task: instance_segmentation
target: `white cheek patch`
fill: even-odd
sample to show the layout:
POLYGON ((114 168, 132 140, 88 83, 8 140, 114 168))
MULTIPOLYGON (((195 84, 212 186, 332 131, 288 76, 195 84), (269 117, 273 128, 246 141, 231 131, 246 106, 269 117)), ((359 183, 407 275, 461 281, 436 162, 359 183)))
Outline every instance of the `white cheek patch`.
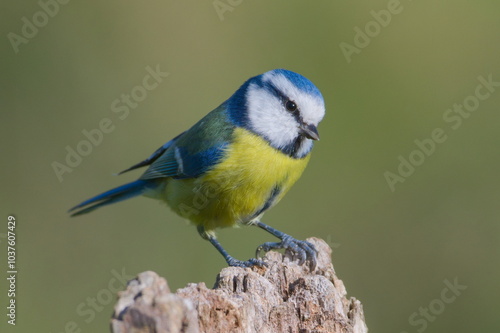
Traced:
POLYGON ((325 109, 324 102, 321 97, 307 93, 299 89, 296 85, 292 83, 283 75, 272 72, 268 72, 263 75, 263 81, 272 83, 273 85, 292 100, 296 102, 299 107, 303 121, 308 124, 318 125, 325 115, 325 109))
POLYGON ((282 148, 292 143, 299 134, 298 129, 298 125, 294 117, 289 113, 285 111, 279 98, 268 91, 259 87, 255 84, 251 84, 248 88, 246 97, 248 113, 251 128, 257 133, 265 137, 276 148, 282 148))

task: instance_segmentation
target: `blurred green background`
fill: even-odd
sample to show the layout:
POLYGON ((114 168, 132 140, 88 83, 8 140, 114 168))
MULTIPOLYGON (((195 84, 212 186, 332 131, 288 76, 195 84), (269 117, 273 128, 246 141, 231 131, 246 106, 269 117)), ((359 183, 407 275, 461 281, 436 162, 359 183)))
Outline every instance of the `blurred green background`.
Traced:
MULTIPOLYGON (((394 8, 394 1, 234 1, 219 14, 212 1, 113 1, 85 3, 71 0, 45 21, 38 1, 1 2, 0 90, 2 161, 0 258, 2 270, 6 271, 5 235, 9 213, 17 218, 18 245, 17 326, 8 326, 3 312, 0 327, 1 332, 106 332, 116 295, 109 290, 124 288, 116 274, 129 278, 148 269, 166 277, 172 290, 200 280, 211 286, 225 262, 217 252, 197 235, 196 230, 156 201, 141 198, 112 206, 78 218, 68 218, 67 209, 87 198, 140 176, 140 171, 118 177, 112 175, 141 160, 229 97, 248 78, 274 68, 286 68, 304 74, 320 88, 326 101, 327 114, 319 129, 321 136, 308 169, 286 198, 265 217, 264 221, 299 238, 321 236, 334 247, 333 262, 350 295, 362 300, 370 332, 497 332, 500 325, 500 292, 499 155, 500 87, 496 87, 455 130, 443 118, 446 110, 475 94, 479 75, 500 83, 500 5, 494 1, 403 1, 394 8), (447 138, 392 192, 383 173, 398 173, 399 155, 407 159, 417 148, 414 140, 427 140, 435 128, 442 128, 447 138), (81 131, 96 129, 103 118, 109 118, 114 126, 80 163, 58 179, 52 162, 65 163, 67 145, 75 149, 85 137, 81 131), (141 84, 147 69, 157 67, 170 74, 123 120, 111 108, 112 102, 141 84), (342 42, 355 46, 356 26, 363 31, 368 23, 370 44, 351 54, 349 63, 340 46, 342 42), (11 32, 23 38, 23 16, 33 23, 33 14, 39 25, 38 32, 14 48, 11 32), (449 305, 440 300, 447 284, 455 280, 468 287, 449 305), (375 21, 373 11, 387 10, 388 6, 398 12, 385 27, 375 21), (419 312, 431 306, 428 319, 419 312)), ((236 258, 251 258, 257 245, 273 238, 254 228, 220 230, 219 239, 236 258)), ((0 298, 4 313, 8 300, 3 279, 0 298)))

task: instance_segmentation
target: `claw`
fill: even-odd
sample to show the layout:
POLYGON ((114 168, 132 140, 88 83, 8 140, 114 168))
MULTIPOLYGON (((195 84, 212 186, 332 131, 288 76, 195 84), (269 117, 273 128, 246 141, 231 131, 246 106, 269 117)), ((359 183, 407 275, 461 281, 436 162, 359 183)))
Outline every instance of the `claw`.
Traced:
POLYGON ((267 263, 262 260, 254 258, 252 258, 246 261, 241 261, 231 257, 227 262, 229 266, 236 267, 243 267, 243 268, 256 266, 263 267, 267 267, 268 265, 267 263))
POLYGON ((260 258, 261 251, 267 252, 273 249, 288 249, 293 253, 295 257, 299 259, 299 264, 301 265, 307 260, 309 261, 311 270, 315 270, 316 264, 317 251, 314 246, 314 245, 309 242, 295 239, 289 235, 285 235, 280 242, 267 242, 259 246, 256 251, 256 257, 260 258))

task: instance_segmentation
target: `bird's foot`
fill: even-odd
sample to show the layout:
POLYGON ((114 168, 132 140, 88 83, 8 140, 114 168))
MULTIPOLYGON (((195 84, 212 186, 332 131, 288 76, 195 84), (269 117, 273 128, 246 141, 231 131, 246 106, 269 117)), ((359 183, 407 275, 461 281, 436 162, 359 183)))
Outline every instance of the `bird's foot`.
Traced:
POLYGON ((246 261, 241 261, 236 259, 232 257, 231 257, 227 259, 227 263, 229 266, 236 267, 252 267, 254 266, 265 267, 269 266, 263 260, 252 258, 246 261))
POLYGON ((256 251, 256 257, 260 258, 261 251, 267 252, 273 249, 288 249, 294 254, 294 258, 299 258, 299 264, 301 265, 307 260, 309 261, 311 270, 313 270, 316 266, 317 251, 314 246, 314 245, 309 242, 295 239, 289 235, 285 235, 281 238, 281 242, 267 242, 259 246, 256 251))

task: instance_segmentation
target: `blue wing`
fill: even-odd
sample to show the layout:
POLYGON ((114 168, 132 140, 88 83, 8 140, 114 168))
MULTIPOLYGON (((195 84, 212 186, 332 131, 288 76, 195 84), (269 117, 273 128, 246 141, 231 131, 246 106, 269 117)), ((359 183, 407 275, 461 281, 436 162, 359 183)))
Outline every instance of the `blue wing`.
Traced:
POLYGON ((190 178, 195 178, 207 171, 219 161, 224 155, 227 144, 223 143, 202 151, 195 153, 191 153, 186 147, 173 146, 152 164, 140 178, 140 179, 144 180, 168 177, 179 179, 190 178))
POLYGON ((147 159, 124 170, 119 174, 149 165, 149 167, 139 180, 121 186, 96 196, 81 203, 70 210, 73 216, 84 214, 102 206, 107 205, 137 196, 156 188, 162 182, 155 179, 170 177, 180 179, 197 177, 216 165, 225 155, 227 147, 232 138, 234 126, 227 118, 224 104, 211 112, 189 130, 179 135, 159 148, 147 159))
POLYGON ((227 146, 231 140, 234 126, 228 119, 225 112, 225 106, 224 104, 208 114, 190 129, 165 144, 153 153, 149 158, 123 171, 119 174, 148 165, 150 166, 140 178, 142 180, 148 180, 160 178, 170 177, 178 179, 195 178, 204 173, 218 163, 225 155, 227 146))

